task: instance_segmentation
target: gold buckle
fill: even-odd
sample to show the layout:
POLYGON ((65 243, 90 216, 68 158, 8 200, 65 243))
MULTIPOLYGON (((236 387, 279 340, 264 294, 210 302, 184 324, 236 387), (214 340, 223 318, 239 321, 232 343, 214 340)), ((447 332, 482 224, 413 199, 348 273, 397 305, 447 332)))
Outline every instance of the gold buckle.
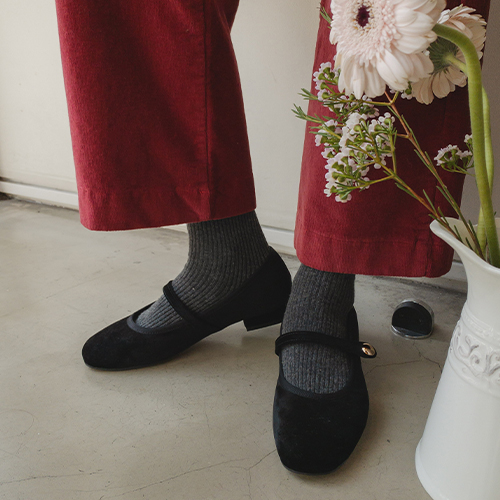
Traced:
POLYGON ((376 350, 371 344, 364 342, 361 347, 361 350, 366 357, 372 358, 376 356, 377 355, 377 351, 376 350))

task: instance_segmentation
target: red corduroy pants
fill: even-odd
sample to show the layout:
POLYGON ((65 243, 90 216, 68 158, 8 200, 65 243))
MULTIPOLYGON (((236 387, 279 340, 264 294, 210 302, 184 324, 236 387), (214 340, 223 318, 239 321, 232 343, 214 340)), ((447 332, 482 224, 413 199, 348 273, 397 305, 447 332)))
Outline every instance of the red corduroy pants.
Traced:
MULTIPOLYGON (((255 195, 241 90, 230 34, 239 0, 56 0, 63 65, 77 177, 81 220, 86 227, 95 230, 119 230, 170 225, 229 217, 252 211, 255 207, 255 195)), ((429 216, 424 208, 389 182, 379 184, 362 193, 356 193, 350 203, 340 204, 324 195, 325 174, 324 161, 312 135, 307 130, 303 157, 295 237, 297 253, 302 263, 324 271, 360 274, 410 276, 437 276, 448 272, 453 251, 429 232, 429 216)), ((400 109, 431 156, 447 144, 461 144, 469 128, 465 89, 461 89, 427 107, 412 101, 402 101, 400 109)), ((436 187, 436 183, 409 146, 401 141, 398 145, 398 168, 401 175, 418 190, 424 190, 445 213, 452 215, 436 187)), ((336 49, 329 44, 327 23, 321 20, 314 62, 314 70, 323 62, 331 61, 336 49)), ((443 174, 450 191, 460 199, 463 181, 459 175, 443 174)), ((490 0, 469 0, 468 4, 487 16, 490 0)), ((308 111, 324 115, 326 109, 312 102, 308 111)), ((452 0, 447 5, 452 8, 460 2, 452 0)), ((322 0, 323 5, 329 9, 329 0, 322 0)))

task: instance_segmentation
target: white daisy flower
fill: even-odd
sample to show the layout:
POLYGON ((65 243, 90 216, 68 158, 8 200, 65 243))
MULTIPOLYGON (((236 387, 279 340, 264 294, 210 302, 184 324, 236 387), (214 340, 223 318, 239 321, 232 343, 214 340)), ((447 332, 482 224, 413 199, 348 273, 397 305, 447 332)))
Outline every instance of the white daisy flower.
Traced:
MULTIPOLYGON (((463 54, 454 44, 439 37, 429 48, 430 57, 434 64, 433 74, 413 84, 412 85, 412 94, 420 103, 429 104, 434 100, 434 96, 442 98, 455 90, 456 86, 465 87, 467 80, 466 75, 450 63, 444 60, 443 55, 450 53, 463 62, 465 61, 463 54)), ((474 13, 475 9, 461 5, 452 9, 443 11, 439 19, 438 23, 455 29, 465 34, 474 44, 479 58, 482 57, 486 34, 485 21, 480 15, 474 13)))
MULTIPOLYGON (((486 35, 486 21, 478 14, 473 14, 476 9, 461 5, 450 10, 443 11, 438 21, 438 23, 454 28, 463 33, 472 41, 477 51, 479 59, 483 56, 482 49, 483 51, 486 35)), ((459 52, 462 58, 461 52, 459 52)))
POLYGON ((332 0, 331 5, 332 16, 330 41, 338 46, 335 67, 341 69, 338 88, 347 93, 352 93, 359 99, 364 94, 375 97, 383 94, 387 84, 397 90, 404 91, 408 86, 408 82, 415 82, 429 75, 433 69, 432 63, 423 51, 437 38, 432 30, 446 4, 445 0, 332 0))

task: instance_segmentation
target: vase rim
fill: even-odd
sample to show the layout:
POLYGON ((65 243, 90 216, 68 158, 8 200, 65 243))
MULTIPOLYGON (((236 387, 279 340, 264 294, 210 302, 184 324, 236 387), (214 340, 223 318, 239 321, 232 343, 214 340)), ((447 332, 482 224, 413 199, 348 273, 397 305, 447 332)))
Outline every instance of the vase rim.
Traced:
MULTIPOLYGON (((447 231, 437 220, 431 222, 430 227, 433 233, 447 243, 462 257, 462 255, 466 256, 480 266, 489 272, 500 275, 500 269, 494 266, 482 259, 472 250, 447 231)), ((444 218, 449 222, 451 226, 454 226, 461 232, 460 230, 466 231, 464 221, 451 217, 444 218)), ((495 218, 497 229, 500 229, 500 218, 495 218)))

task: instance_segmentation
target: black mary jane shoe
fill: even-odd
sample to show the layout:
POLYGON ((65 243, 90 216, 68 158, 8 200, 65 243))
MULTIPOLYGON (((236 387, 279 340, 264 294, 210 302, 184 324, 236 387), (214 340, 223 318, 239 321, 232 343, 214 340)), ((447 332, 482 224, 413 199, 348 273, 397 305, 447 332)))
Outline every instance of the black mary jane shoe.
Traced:
POLYGON ((111 370, 123 370, 155 365, 164 362, 185 350, 209 335, 223 329, 232 324, 243 321, 247 330, 252 330, 281 323, 291 289, 290 273, 280 256, 271 248, 270 255, 262 266, 236 291, 215 307, 199 316, 190 310, 175 293, 171 282, 166 285, 163 290, 165 296, 175 311, 183 318, 183 322, 174 327, 148 329, 140 327, 136 322, 137 318, 149 305, 131 315, 105 328, 87 340, 82 351, 84 361, 89 367, 111 370))
MULTIPOLYGON (((273 428, 277 451, 284 466, 293 472, 307 474, 326 474, 332 472, 345 462, 356 446, 366 426, 369 404, 368 394, 359 357, 372 358, 376 357, 376 351, 370 344, 348 340, 339 339, 325 334, 312 332, 291 332, 280 336, 276 342, 276 354, 279 355, 283 346, 293 343, 311 342, 335 348, 353 356, 353 366, 351 378, 342 389, 333 393, 319 394, 301 389, 292 385, 285 379, 280 357, 280 372, 275 394, 273 413, 273 428)), ((348 317, 348 328, 352 334, 350 338, 359 338, 356 311, 352 309, 348 317)))

